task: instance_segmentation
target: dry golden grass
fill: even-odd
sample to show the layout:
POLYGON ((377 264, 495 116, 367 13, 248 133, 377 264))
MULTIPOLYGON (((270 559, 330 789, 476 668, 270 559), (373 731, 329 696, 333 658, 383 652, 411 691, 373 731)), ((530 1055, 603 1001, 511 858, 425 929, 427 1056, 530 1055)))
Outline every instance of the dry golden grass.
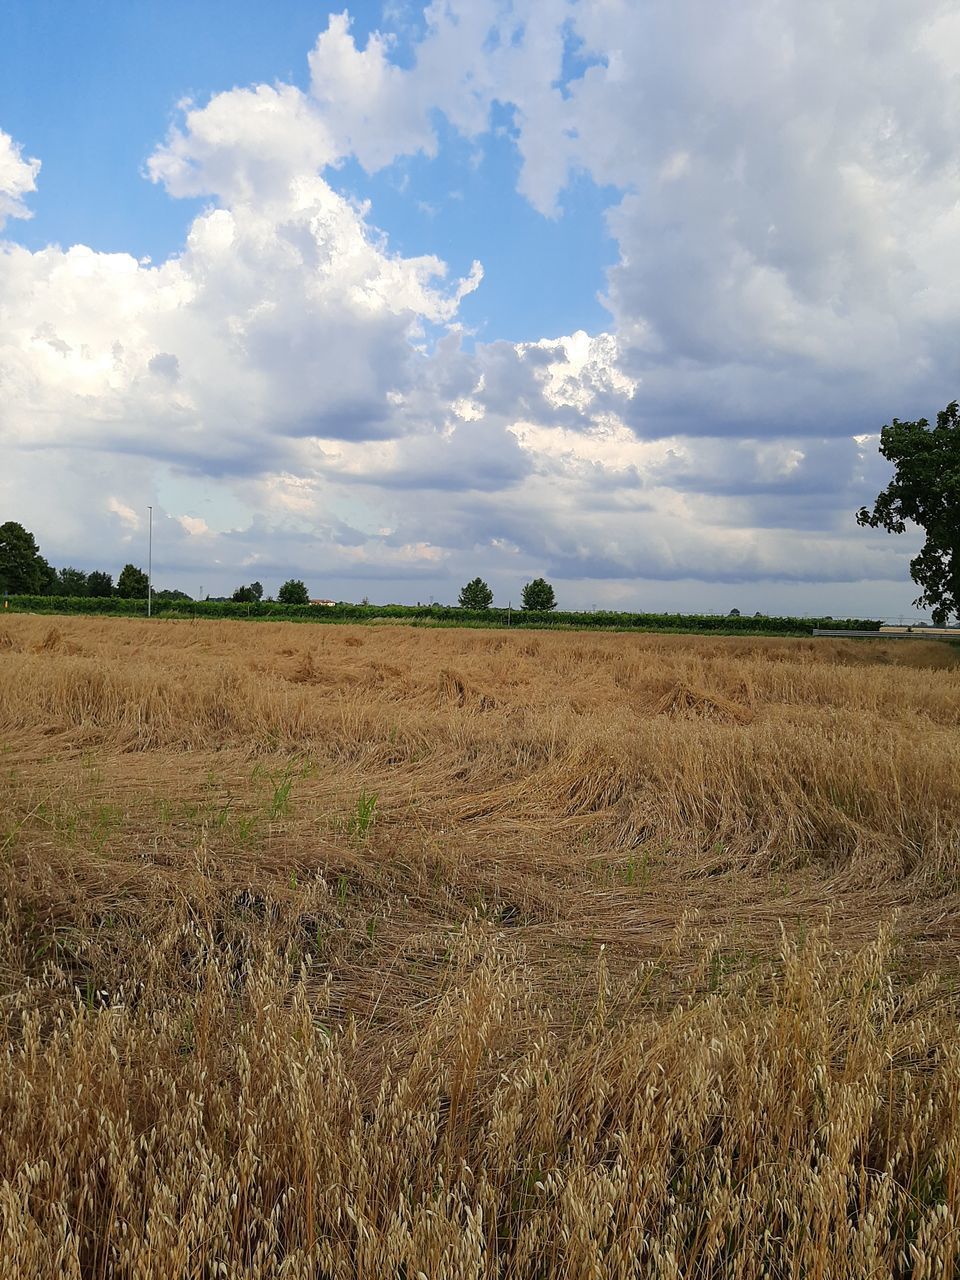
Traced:
POLYGON ((933 1277, 956 1273, 960 1224, 960 1037, 956 961, 960 916, 960 664, 953 648, 928 642, 840 642, 14 617, 0 621, 0 1277, 381 1277, 402 1280, 496 1277, 933 1277))

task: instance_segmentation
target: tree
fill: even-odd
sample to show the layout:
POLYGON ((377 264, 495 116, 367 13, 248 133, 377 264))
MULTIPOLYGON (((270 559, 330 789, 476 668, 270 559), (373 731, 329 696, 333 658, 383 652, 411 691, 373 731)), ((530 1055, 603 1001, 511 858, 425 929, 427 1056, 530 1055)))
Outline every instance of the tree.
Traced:
POLYGON ((113 596, 114 590, 112 575, 102 571, 92 571, 87 578, 87 594, 92 597, 102 598, 113 596))
POLYGON ((133 564, 128 563, 122 570, 118 578, 116 590, 119 597, 130 599, 146 599, 148 592, 148 575, 133 564))
POLYGON ((733 608, 728 612, 728 617, 741 617, 741 611, 737 608, 733 608))
POLYGON ((258 602, 262 600, 264 588, 258 580, 250 584, 249 589, 253 595, 253 598, 258 602))
POLYGON ((872 510, 862 506, 856 516, 858 524, 903 534, 909 521, 924 529, 926 536, 921 552, 910 561, 911 576, 922 592, 913 605, 932 609, 934 624, 943 625, 951 614, 960 616, 960 406, 955 400, 937 415, 937 425, 931 429, 926 419, 905 423, 895 419, 881 429, 880 453, 895 466, 894 478, 876 499, 872 510))
POLYGON ((463 608, 477 610, 486 610, 491 607, 493 599, 493 593, 486 582, 478 576, 462 588, 459 595, 459 605, 463 608))
POLYGON ((12 594, 45 594, 52 590, 55 579, 54 571, 41 554, 34 536, 16 521, 8 521, 0 525, 0 591, 12 594))
POLYGON ((88 578, 84 571, 68 566, 57 570, 54 594, 66 597, 80 597, 88 595, 88 578))
POLYGON ((550 584, 543 578, 537 578, 526 584, 522 590, 522 606, 525 611, 549 611, 556 608, 556 600, 554 590, 550 584))
POLYGON ((309 603, 309 596, 305 584, 300 580, 290 579, 283 583, 279 590, 277 599, 280 603, 294 605, 304 605, 309 603))
POLYGON ((233 592, 232 599, 235 602, 246 602, 248 603, 256 601, 258 598, 253 590, 250 586, 240 586, 233 592))

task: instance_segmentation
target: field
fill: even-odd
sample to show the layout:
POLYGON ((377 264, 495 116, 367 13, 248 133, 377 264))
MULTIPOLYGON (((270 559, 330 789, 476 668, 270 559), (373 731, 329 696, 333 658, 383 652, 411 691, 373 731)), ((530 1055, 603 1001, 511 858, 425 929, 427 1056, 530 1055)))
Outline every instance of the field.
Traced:
POLYGON ((960 1256, 960 892, 960 652, 942 643, 457 630, 13 615, 0 623, 0 1279, 286 1277, 441 1280, 661 1277, 937 1277, 956 1273, 960 1256))

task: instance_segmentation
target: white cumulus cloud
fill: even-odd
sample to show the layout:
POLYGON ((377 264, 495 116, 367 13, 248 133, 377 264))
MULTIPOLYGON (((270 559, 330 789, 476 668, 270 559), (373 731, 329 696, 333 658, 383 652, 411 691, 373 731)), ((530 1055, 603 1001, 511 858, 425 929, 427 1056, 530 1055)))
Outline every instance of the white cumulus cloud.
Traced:
POLYGON ((36 189, 36 177, 40 167, 40 161, 36 159, 24 159, 21 147, 16 144, 10 135, 0 129, 0 230, 8 218, 28 218, 32 216, 23 198, 36 189))

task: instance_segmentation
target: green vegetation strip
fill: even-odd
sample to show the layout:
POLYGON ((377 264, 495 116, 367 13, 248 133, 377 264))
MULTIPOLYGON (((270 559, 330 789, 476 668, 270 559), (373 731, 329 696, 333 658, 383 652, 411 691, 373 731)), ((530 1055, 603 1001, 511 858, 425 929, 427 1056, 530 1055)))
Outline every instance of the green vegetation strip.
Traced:
MULTIPOLYGON (((525 611, 497 608, 474 610, 450 606, 367 605, 342 603, 333 606, 311 605, 287 605, 271 602, 208 601, 161 603, 154 597, 153 616, 159 618, 196 618, 316 622, 320 623, 368 623, 387 618, 415 625, 431 625, 552 629, 594 629, 762 635, 810 636, 816 627, 875 632, 881 626, 879 620, 786 617, 709 615, 666 613, 525 611)), ((146 612, 146 601, 133 599, 22 595, 6 597, 7 612, 107 615, 142 617, 146 612)))

